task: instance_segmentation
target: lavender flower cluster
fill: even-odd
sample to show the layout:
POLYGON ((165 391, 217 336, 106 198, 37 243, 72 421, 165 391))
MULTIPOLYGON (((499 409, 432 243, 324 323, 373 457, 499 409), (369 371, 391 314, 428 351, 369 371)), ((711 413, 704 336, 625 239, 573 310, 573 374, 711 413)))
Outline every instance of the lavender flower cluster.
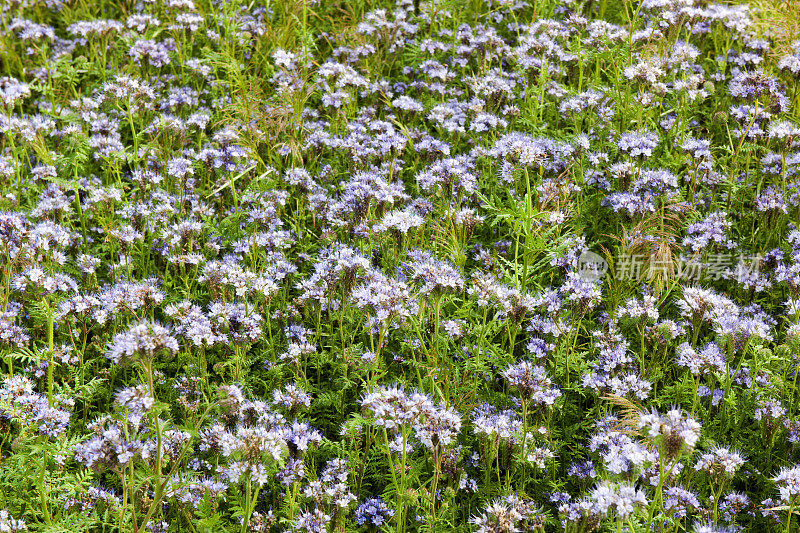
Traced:
POLYGON ((454 531, 681 532, 797 531, 800 519, 800 39, 763 22, 773 11, 703 0, 511 1, 394 0, 331 2, 212 0, 129 1, 9 0, 0 14, 0 531, 236 532, 454 531), (752 268, 698 269, 698 276, 678 277, 680 264, 708 266, 722 253, 759 258, 752 268), (621 257, 642 257, 649 275, 618 275, 621 257))

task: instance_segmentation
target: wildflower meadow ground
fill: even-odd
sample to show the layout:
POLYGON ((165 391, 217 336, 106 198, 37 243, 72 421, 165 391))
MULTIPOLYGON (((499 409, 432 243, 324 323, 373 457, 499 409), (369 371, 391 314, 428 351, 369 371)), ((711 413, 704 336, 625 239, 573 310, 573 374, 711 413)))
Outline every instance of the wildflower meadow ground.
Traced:
POLYGON ((0 532, 424 532, 715 533, 800 531, 800 7, 792 0, 773 5, 687 0, 7 0, 0 2, 0 532))

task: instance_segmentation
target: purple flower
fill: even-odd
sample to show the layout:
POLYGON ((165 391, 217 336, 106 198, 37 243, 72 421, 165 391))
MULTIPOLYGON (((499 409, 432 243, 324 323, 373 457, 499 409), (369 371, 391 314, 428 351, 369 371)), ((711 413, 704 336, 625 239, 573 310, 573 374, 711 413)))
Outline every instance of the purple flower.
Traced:
POLYGON ((518 522, 535 520, 539 514, 530 502, 512 494, 503 498, 497 499, 485 506, 481 515, 469 519, 471 524, 476 524, 478 533, 487 533, 505 531, 509 532, 518 531, 517 526, 518 522))
POLYGON ((12 533, 15 532, 28 530, 27 527, 23 519, 16 519, 9 514, 7 510, 0 510, 0 531, 12 533))
POLYGON ((675 518, 682 519, 686 517, 689 512, 693 512, 699 510, 701 506, 697 494, 692 491, 680 486, 667 487, 664 491, 664 505, 666 510, 674 514, 675 518))
POLYGON ((299 513, 294 525, 294 529, 298 531, 304 531, 310 533, 325 533, 327 530, 327 524, 331 521, 332 517, 320 509, 316 507, 313 512, 305 510, 299 513))
POLYGON ((591 495, 596 510, 599 514, 603 515, 612 510, 617 520, 625 520, 634 512, 635 508, 645 506, 647 502, 644 492, 631 485, 624 483, 613 485, 606 481, 597 486, 593 491, 591 495))
POLYGON ((126 332, 117 334, 114 339, 109 345, 106 356, 117 364, 124 364, 131 361, 141 361, 146 364, 154 359, 156 355, 163 354, 170 357, 176 354, 179 349, 178 341, 170 333, 168 329, 156 323, 141 322, 132 327, 126 332))
POLYGON ((621 136, 617 143, 618 148, 622 151, 627 153, 632 157, 641 157, 648 158, 652 156, 652 152, 657 146, 659 142, 659 137, 655 132, 639 131, 626 133, 621 136))
POLYGON ((680 409, 675 408, 668 411, 664 416, 655 411, 640 416, 638 425, 649 438, 659 443, 667 458, 671 460, 678 456, 684 449, 691 451, 697 443, 701 435, 701 426, 694 418, 684 415, 680 409))
POLYGON ((369 525, 380 526, 389 521, 394 514, 394 510, 390 508, 378 498, 369 498, 356 509, 355 514, 356 521, 360 525, 369 525))
POLYGON ((461 427, 461 415, 454 408, 434 407, 426 409, 422 412, 422 416, 416 418, 414 423, 415 437, 425 446, 430 449, 449 446, 456 439, 461 427))
POLYGON ((726 372, 726 358, 716 343, 709 343, 699 352, 693 348, 690 344, 685 342, 679 346, 677 350, 678 354, 677 365, 688 368, 694 375, 707 374, 715 372, 723 374, 726 372))
POLYGON ((531 362, 525 361, 508 367, 502 374, 511 386, 519 390, 520 394, 524 399, 533 401, 533 405, 541 405, 552 406, 557 398, 561 396, 561 392, 557 389, 552 387, 552 381, 547 375, 543 366, 534 366, 531 362))
POLYGON ((771 479, 776 483, 782 505, 793 505, 796 501, 797 496, 800 494, 800 467, 796 466, 790 467, 782 467, 776 476, 771 479))
POLYGON ((701 454, 694 468, 698 471, 704 471, 714 477, 726 476, 731 477, 744 465, 745 460, 741 454, 736 451, 723 446, 712 447, 708 452, 701 454))

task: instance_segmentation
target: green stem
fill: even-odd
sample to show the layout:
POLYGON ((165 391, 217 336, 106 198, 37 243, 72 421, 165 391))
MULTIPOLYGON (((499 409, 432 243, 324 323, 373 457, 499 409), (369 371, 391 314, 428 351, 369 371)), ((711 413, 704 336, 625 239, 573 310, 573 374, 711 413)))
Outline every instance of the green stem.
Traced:
POLYGON ((441 452, 438 445, 436 445, 433 450, 434 462, 434 476, 432 484, 432 492, 431 492, 433 524, 430 524, 435 527, 436 523, 436 496, 440 474, 441 452))
POLYGON ((392 478, 392 482, 395 489, 397 499, 396 526, 396 532, 401 533, 404 529, 404 523, 402 519, 403 505, 403 496, 401 493, 401 488, 398 484, 393 460, 391 454, 391 450, 389 442, 387 430, 384 427, 384 441, 385 439, 387 457, 392 478))
POLYGON ((54 319, 48 295, 44 300, 46 308, 47 316, 48 362, 47 376, 48 396, 48 408, 53 406, 54 395, 53 391, 54 387, 54 343, 53 339, 54 335, 54 319))
POLYGON ((49 509, 47 503, 48 498, 45 488, 46 461, 42 461, 41 465, 41 469, 39 477, 39 483, 40 501, 45 520, 48 525, 52 525, 52 520, 49 509))

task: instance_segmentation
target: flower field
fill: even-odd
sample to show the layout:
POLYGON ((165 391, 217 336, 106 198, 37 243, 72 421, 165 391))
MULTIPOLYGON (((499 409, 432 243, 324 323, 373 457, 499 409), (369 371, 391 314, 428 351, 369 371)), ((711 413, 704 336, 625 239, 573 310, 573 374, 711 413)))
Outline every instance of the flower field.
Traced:
POLYGON ((760 7, 703 0, 96 0, 5 0, 0 15, 0 531, 144 533, 279 532, 785 532, 800 531, 800 35, 764 21, 760 7))

